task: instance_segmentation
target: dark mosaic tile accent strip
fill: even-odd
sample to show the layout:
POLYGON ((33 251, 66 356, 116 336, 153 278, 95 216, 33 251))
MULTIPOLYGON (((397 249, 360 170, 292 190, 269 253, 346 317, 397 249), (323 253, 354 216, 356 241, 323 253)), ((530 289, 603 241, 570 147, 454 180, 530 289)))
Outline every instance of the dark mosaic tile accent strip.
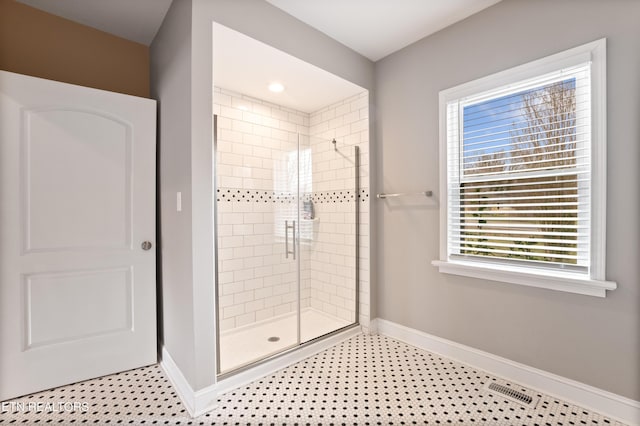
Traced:
MULTIPOLYGON (((288 192, 269 191, 261 190, 252 190, 233 188, 217 188, 217 202, 243 202, 266 203, 292 203, 296 201, 295 194, 288 192)), ((333 190, 331 191, 321 191, 310 193, 306 193, 301 196, 303 201, 312 201, 319 204, 330 203, 348 203, 354 201, 355 195, 353 190, 333 190)), ((369 194, 368 189, 361 189, 358 195, 358 199, 362 202, 369 198, 369 194)))

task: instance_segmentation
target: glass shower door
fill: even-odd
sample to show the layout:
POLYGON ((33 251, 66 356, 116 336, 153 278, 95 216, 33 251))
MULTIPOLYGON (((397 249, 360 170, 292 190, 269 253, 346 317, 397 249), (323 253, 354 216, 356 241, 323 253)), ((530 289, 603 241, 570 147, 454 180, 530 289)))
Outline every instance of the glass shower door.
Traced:
POLYGON ((299 160, 300 194, 299 212, 300 220, 300 272, 301 276, 300 325, 301 343, 307 342, 355 323, 357 314, 357 233, 358 193, 358 148, 327 138, 301 136, 299 160))
POLYGON ((218 305, 218 374, 225 375, 357 322, 357 252, 358 180, 357 147, 334 143, 330 140, 256 126, 236 119, 223 121, 216 128, 215 146, 217 275, 216 294, 218 305))
POLYGON ((223 121, 216 127, 215 162, 216 186, 216 212, 218 331, 218 374, 225 374, 299 345, 299 219, 298 215, 299 189, 299 143, 297 133, 272 130, 264 126, 258 127, 237 120, 223 121), (234 129, 248 130, 242 134, 234 129))

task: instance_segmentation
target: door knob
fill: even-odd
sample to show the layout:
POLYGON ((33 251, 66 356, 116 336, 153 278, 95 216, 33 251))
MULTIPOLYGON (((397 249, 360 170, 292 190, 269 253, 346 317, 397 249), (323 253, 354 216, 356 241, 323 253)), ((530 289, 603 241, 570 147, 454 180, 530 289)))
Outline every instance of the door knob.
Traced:
POLYGON ((152 243, 149 241, 144 241, 141 245, 142 249, 146 251, 146 250, 150 250, 152 246, 152 243))

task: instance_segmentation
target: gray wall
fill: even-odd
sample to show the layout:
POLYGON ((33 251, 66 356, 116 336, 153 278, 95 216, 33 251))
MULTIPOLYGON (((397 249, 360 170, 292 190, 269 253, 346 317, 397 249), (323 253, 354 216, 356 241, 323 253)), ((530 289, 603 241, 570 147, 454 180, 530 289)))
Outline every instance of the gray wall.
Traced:
POLYGON ((162 335, 160 340, 180 368, 187 379, 193 384, 196 374, 194 364, 193 292, 191 287, 192 277, 191 258, 192 222, 188 207, 178 214, 176 210, 176 192, 182 192, 183 206, 189 206, 191 198, 191 116, 191 0, 174 1, 151 47, 151 96, 158 101, 158 128, 159 222, 162 234, 158 240, 159 253, 158 260, 162 265, 160 294, 162 302, 162 335))
MULTIPOLYGON (((375 96, 373 92, 374 84, 374 64, 368 59, 362 56, 319 31, 309 26, 263 0, 194 0, 194 34, 199 31, 199 36, 194 36, 194 42, 202 45, 194 48, 194 59, 201 64, 196 69, 204 73, 211 62, 210 54, 211 48, 210 28, 212 20, 263 42, 341 77, 369 90, 370 112, 374 110, 375 96)), ((199 95, 198 106, 193 108, 201 115, 201 123, 208 119, 203 114, 211 103, 210 92, 203 90, 199 95)), ((370 285, 370 296, 371 319, 376 317, 376 279, 375 272, 371 270, 370 285)), ((376 243, 376 235, 372 234, 370 242, 371 251, 369 257, 372 266, 376 263, 374 247, 376 243)), ((370 144, 375 144, 375 116, 370 115, 370 144)), ((376 221, 376 212, 372 210, 370 220, 372 224, 376 221)), ((371 193, 377 191, 373 180, 369 185, 371 193)), ((204 87, 205 77, 203 73, 201 81, 193 83, 204 87)), ((375 153, 370 151, 370 162, 375 160, 375 153)), ((207 136, 203 135, 203 140, 207 140, 207 136)))
POLYGON ((163 344, 195 391, 215 383, 215 319, 213 246, 214 232, 212 225, 212 154, 212 20, 218 22, 298 57, 368 89, 374 87, 374 66, 372 62, 262 0, 175 0, 151 46, 152 78, 152 96, 159 100, 160 206, 163 318, 163 344), (182 212, 177 213, 175 207, 176 190, 182 192, 182 212))
POLYGON ((618 289, 608 293, 605 299, 441 274, 430 264, 439 254, 439 222, 437 202, 404 207, 378 201, 378 317, 467 345, 640 401, 640 228, 639 221, 640 143, 640 2, 629 0, 505 0, 496 5, 418 42, 376 63, 377 147, 377 173, 379 187, 390 192, 433 189, 437 200, 445 196, 438 193, 438 91, 607 36, 608 119, 607 279, 617 281, 618 289))

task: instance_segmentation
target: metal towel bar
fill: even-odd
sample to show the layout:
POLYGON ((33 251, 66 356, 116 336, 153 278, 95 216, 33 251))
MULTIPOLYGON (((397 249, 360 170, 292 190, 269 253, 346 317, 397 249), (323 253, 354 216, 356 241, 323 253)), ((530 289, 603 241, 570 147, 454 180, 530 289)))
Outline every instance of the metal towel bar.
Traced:
POLYGON ((434 193, 431 191, 421 191, 423 192, 402 193, 391 193, 387 194, 383 193, 377 194, 377 198, 381 199, 393 197, 408 196, 418 195, 422 195, 427 197, 431 197, 434 193))

